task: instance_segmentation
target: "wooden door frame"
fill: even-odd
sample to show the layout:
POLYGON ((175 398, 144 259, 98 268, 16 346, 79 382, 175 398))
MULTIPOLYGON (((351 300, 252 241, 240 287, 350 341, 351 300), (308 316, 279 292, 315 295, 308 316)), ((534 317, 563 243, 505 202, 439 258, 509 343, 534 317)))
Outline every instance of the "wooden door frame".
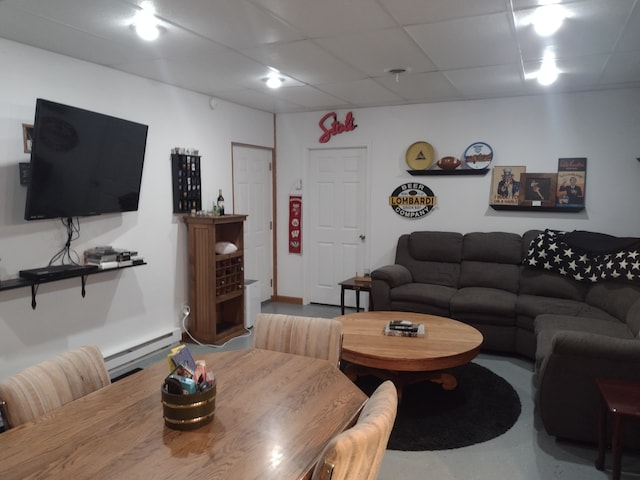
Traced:
MULTIPOLYGON (((273 282, 271 299, 274 300, 278 298, 277 291, 277 215, 276 217, 277 207, 276 158, 276 147, 268 147, 257 145, 238 142, 231 142, 232 177, 232 190, 235 185, 234 176, 234 164, 233 151, 234 147, 242 147, 262 150, 271 151, 271 174, 272 196, 272 210, 271 214, 272 220, 271 230, 272 252, 272 276, 273 282)), ((274 120, 274 146, 275 144, 275 118, 274 120)), ((232 197, 235 200, 235 192, 232 191, 232 197)), ((234 202, 234 211, 235 209, 235 201, 234 202)))
MULTIPOLYGON (((307 186, 310 181, 308 170, 308 164, 310 157, 312 151, 325 150, 337 150, 364 149, 366 153, 365 158, 365 163, 366 173, 363 181, 365 185, 365 204, 371 204, 371 200, 372 192, 370 187, 372 172, 370 167, 370 157, 372 148, 369 143, 361 144, 337 146, 308 146, 305 150, 304 176, 307 186)), ((304 281, 302 304, 309 302, 310 296, 309 282, 307 277, 309 268, 309 259, 305 257, 303 269, 304 281)), ((369 210, 362 215, 365 220, 365 226, 366 234, 368 235, 371 223, 371 211, 369 210)), ((370 260, 370 247, 368 243, 365 247, 365 262, 370 260)), ((311 222, 304 218, 307 209, 303 209, 303 223, 309 225, 311 222)))

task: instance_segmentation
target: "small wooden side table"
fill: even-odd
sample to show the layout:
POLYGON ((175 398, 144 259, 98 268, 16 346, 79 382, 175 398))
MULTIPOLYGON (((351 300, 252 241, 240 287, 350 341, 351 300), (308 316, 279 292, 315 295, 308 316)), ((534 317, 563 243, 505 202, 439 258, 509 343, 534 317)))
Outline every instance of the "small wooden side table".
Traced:
POLYGON ((341 310, 341 314, 345 315, 345 309, 344 298, 345 290, 354 290, 356 298, 356 312, 360 312, 360 291, 369 292, 369 310, 371 310, 372 305, 370 291, 371 293, 371 280, 360 280, 359 277, 353 277, 338 283, 341 287, 341 296, 340 300, 341 310))
POLYGON ((604 464, 606 445, 606 425, 608 412, 612 414, 613 420, 612 443, 612 480, 620 480, 622 444, 625 420, 630 418, 640 419, 640 382, 614 379, 601 379, 596 379, 596 384, 600 394, 601 404, 598 427, 599 435, 598 455, 595 464, 597 469, 604 470, 604 464))

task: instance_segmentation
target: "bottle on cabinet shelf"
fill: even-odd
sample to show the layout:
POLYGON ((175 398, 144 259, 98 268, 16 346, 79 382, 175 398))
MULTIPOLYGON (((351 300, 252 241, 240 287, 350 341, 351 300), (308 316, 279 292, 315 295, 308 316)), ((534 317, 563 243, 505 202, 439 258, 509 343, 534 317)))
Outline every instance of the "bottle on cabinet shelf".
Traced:
POLYGON ((224 215, 224 200, 221 189, 219 189, 219 195, 217 199, 217 204, 218 210, 220 215, 224 215))

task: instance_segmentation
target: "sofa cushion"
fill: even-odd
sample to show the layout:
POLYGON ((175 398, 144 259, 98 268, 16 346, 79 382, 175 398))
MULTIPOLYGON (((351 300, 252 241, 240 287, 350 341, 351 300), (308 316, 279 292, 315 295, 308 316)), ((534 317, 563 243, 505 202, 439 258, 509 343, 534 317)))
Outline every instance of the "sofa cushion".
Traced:
POLYGON ((461 288, 466 287, 484 287, 504 290, 508 292, 514 293, 518 292, 520 267, 518 265, 473 261, 464 260, 461 265, 459 285, 461 288))
POLYGON ((567 277, 543 270, 535 269, 522 266, 521 270, 519 288, 519 294, 532 295, 547 297, 553 297, 578 301, 583 301, 589 288, 588 284, 581 283, 567 277))
MULTIPOLYGON (((604 281, 593 285, 589 290, 585 299, 587 304, 603 310, 624 322, 626 321, 628 312, 632 305, 640 299, 640 282, 636 285, 626 282, 604 281)), ((637 335, 640 325, 633 325, 633 333, 637 335)))
POLYGON ((430 261, 459 263, 462 259, 463 234, 453 232, 425 231, 420 231, 409 234, 409 240, 408 245, 409 253, 413 259, 423 261, 430 261))
POLYGON ((452 287, 458 287, 462 246, 462 235, 448 232, 415 232, 400 237, 397 248, 395 263, 405 266, 411 273, 414 282, 452 287))
POLYGON ((450 301, 457 289, 445 286, 419 283, 410 283, 395 288, 391 290, 390 294, 392 302, 414 303, 421 303, 433 305, 441 308, 445 308, 448 312, 450 301))
POLYGON ((463 241, 462 260, 469 260, 494 263, 520 265, 522 257, 522 236, 513 233, 499 232, 475 232, 464 235, 463 241))
POLYGON ((629 328, 634 334, 637 338, 640 337, 640 299, 631 306, 629 310, 627 315, 626 322, 629 328))
POLYGON ((550 297, 535 295, 530 295, 520 294, 517 299, 516 304, 516 314, 533 318, 546 313, 550 314, 569 315, 577 316, 584 312, 586 306, 583 302, 575 300, 550 297))
POLYGON ((591 318, 580 316, 549 314, 542 314, 535 318, 534 327, 535 334, 539 334, 545 330, 563 330, 580 331, 622 338, 634 338, 627 325, 611 317, 600 319, 591 318))
POLYGON ((490 314, 490 316, 505 317, 510 320, 501 320, 500 323, 505 323, 513 325, 515 321, 515 307, 517 296, 513 293, 498 289, 479 287, 466 287, 459 290, 453 295, 450 301, 451 312, 454 317, 458 314, 467 313, 490 314))
POLYGON ((502 289, 513 293, 518 292, 519 266, 521 259, 522 237, 516 234, 503 232, 474 232, 464 235, 463 241, 462 260, 459 287, 484 287, 502 289))

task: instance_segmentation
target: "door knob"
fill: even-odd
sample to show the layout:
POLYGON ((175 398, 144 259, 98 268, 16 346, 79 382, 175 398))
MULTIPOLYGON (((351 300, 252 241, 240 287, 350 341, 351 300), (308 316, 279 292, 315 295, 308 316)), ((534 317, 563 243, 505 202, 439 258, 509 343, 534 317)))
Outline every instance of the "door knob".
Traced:
POLYGON ((366 239, 366 235, 362 234, 359 235, 360 240, 364 241, 366 239))

